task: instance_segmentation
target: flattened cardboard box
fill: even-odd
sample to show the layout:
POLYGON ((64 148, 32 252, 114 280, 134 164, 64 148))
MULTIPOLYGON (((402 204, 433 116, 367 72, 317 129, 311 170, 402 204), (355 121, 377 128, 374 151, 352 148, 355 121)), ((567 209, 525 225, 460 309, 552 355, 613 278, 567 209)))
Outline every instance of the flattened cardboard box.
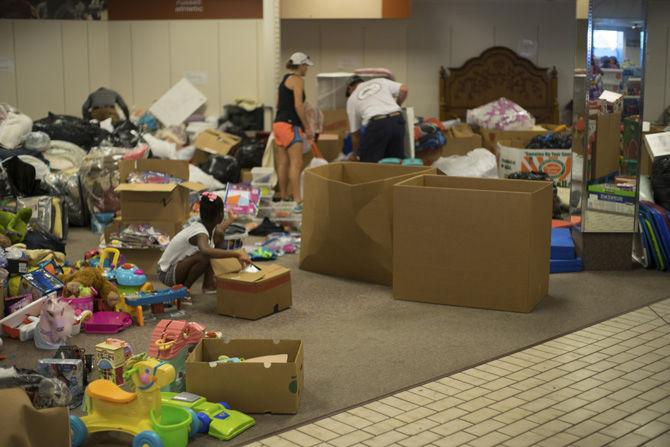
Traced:
POLYGON ((292 303, 292 295, 290 270, 277 264, 258 264, 259 272, 252 273, 240 272, 242 267, 236 259, 212 259, 211 264, 216 278, 217 288, 217 312, 222 315, 255 320, 281 311, 291 307, 292 303))
POLYGON ((390 286, 392 282, 393 204, 392 188, 394 184, 420 174, 438 172, 433 168, 346 162, 331 164, 306 170, 304 174, 304 208, 302 226, 302 240, 300 254, 300 268, 312 272, 390 286))
POLYGON ((543 124, 535 126, 538 128, 531 130, 512 130, 506 131, 502 130, 481 128, 479 132, 482 137, 483 146, 495 154, 498 141, 503 140, 520 140, 525 142, 524 145, 530 141, 533 137, 546 134, 552 131, 558 127, 558 125, 543 124))
POLYGON ((393 262, 394 278, 393 289, 395 299, 520 312, 530 312, 548 292, 552 206, 553 193, 551 183, 517 180, 483 179, 422 175, 398 184, 394 187, 394 245, 393 262))
POLYGON ((143 159, 134 161, 126 160, 120 162, 120 179, 125 182, 131 172, 154 171, 164 173, 183 180, 182 183, 155 184, 129 183, 122 183, 114 190, 121 194, 121 213, 123 221, 141 221, 149 223, 156 221, 164 221, 183 222, 189 218, 189 194, 194 191, 199 191, 205 189, 204 185, 188 181, 189 177, 189 163, 185 161, 150 159, 143 159))
POLYGON ((294 414, 298 412, 304 380, 303 371, 303 345, 301 340, 240 340, 203 339, 196 347, 186 360, 186 390, 205 397, 211 402, 227 401, 233 409, 248 413, 257 413, 294 414), (267 364, 257 363, 220 363, 214 362, 221 356, 249 358, 277 354, 288 354, 288 362, 267 364))
POLYGON ((191 162, 196 165, 206 161, 210 155, 226 155, 241 142, 241 138, 235 135, 213 129, 206 129, 198 135, 194 144, 196 151, 191 162))

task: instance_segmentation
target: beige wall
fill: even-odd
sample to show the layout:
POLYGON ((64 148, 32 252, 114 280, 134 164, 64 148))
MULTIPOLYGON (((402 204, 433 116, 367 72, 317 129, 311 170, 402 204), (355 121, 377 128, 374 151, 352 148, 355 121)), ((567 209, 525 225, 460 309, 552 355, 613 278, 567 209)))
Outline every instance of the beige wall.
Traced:
POLYGON ((208 97, 208 113, 219 115, 223 106, 239 96, 263 101, 263 93, 260 50, 262 46, 262 20, 234 20, 100 22, 0 20, 0 101, 13 104, 35 119, 45 116, 48 111, 79 115, 81 106, 89 92, 101 86, 107 86, 120 92, 130 106, 146 108, 188 72, 195 72, 204 82, 196 87, 208 97), (13 69, 6 68, 7 61, 11 61, 13 69))
POLYGON ((654 122, 660 119, 664 111, 670 104, 670 3, 665 0, 653 0, 649 1, 647 48, 645 56, 644 112, 644 120, 654 122))
POLYGON ((537 43, 538 51, 532 60, 542 66, 557 66, 559 81, 559 100, 562 108, 572 97, 572 79, 575 57, 575 2, 515 2, 513 6, 504 3, 472 2, 441 0, 414 0, 412 6, 412 19, 405 20, 282 20, 282 56, 285 61, 293 51, 304 51, 317 62, 307 78, 307 98, 316 98, 315 74, 319 72, 347 71, 364 66, 382 66, 392 70, 398 80, 408 83, 410 92, 408 103, 414 106, 418 115, 438 116, 438 71, 441 64, 447 67, 458 66, 492 45, 501 45, 516 49, 524 38, 537 43))

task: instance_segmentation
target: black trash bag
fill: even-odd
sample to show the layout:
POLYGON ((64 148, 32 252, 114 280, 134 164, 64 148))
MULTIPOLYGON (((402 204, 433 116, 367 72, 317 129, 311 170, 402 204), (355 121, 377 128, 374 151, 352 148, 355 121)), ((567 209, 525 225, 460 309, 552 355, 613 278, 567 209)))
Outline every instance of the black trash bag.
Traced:
POLYGON ((11 150, 0 148, 0 161, 14 156, 25 155, 29 155, 39 159, 48 165, 49 161, 45 158, 42 152, 32 149, 23 148, 19 148, 11 150))
POLYGON ((36 177, 36 172, 34 166, 21 160, 17 157, 10 157, 2 162, 3 167, 8 177, 10 188, 14 190, 16 195, 27 196, 35 195, 39 191, 40 181, 36 177))
POLYGON ((670 155, 665 155, 654 159, 652 167, 651 181, 655 202, 670 212, 670 155))
POLYGON ((230 122, 235 127, 239 128, 244 131, 251 130, 255 130, 259 131, 264 129, 264 118, 263 107, 258 107, 252 111, 248 111, 243 108, 232 104, 224 105, 224 114, 219 123, 230 122))
POLYGON ((241 169, 250 169, 262 166, 262 162, 265 149, 265 143, 254 141, 256 142, 243 143, 235 149, 235 156, 241 169))
POLYGON ((569 207, 561 202, 561 200, 558 194, 557 186, 547 174, 542 172, 516 172, 508 175, 508 179, 526 180, 535 181, 545 181, 552 182, 553 190, 552 218, 556 219, 563 219, 563 214, 569 212, 569 207))
POLYGON ((223 156, 213 156, 206 162, 202 163, 199 167, 205 172, 213 176, 217 180, 223 183, 239 183, 240 179, 241 171, 240 165, 234 157, 227 155, 223 156))
POLYGON ((66 245, 64 240, 59 239, 55 236, 44 230, 38 227, 31 225, 26 234, 26 237, 24 243, 29 250, 36 249, 46 249, 66 253, 65 249, 66 245))
POLYGON ((568 132, 559 133, 557 132, 553 132, 548 134, 533 137, 526 146, 526 148, 533 149, 570 149, 572 146, 572 134, 568 132))
POLYGON ((70 142, 79 146, 88 151, 92 147, 97 146, 106 139, 110 139, 111 134, 97 125, 76 117, 65 115, 59 115, 49 112, 48 116, 33 123, 33 130, 45 132, 53 140, 61 140, 70 142))
POLYGON ((131 121, 126 120, 118 124, 111 136, 110 141, 113 146, 117 147, 132 148, 136 146, 140 138, 140 131, 131 121))

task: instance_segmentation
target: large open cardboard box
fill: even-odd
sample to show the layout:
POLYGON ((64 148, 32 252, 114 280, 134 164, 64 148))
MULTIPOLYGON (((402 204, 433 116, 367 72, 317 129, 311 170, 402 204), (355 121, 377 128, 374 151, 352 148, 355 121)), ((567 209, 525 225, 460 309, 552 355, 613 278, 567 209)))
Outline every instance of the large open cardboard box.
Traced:
POLYGON ((292 301, 291 281, 290 270, 278 264, 257 264, 256 266, 260 271, 253 273, 241 272, 242 267, 238 260, 234 258, 214 259, 210 261, 216 278, 217 290, 217 312, 222 315, 255 320, 273 314, 291 307, 292 301))
POLYGON ((442 156, 447 157, 453 155, 458 155, 462 156, 475 149, 483 147, 481 135, 473 134, 474 135, 459 137, 447 137, 446 142, 442 149, 442 156))
POLYGON ((203 339, 196 347, 186 360, 186 391, 205 396, 210 403, 224 401, 230 404, 233 409, 248 413, 257 413, 294 414, 298 412, 304 380, 303 373, 303 345, 301 340, 240 340, 203 339), (288 354, 288 363, 216 363, 219 356, 250 358, 278 354, 288 354))
POLYGON ((393 286, 395 299, 520 312, 530 312, 548 292, 552 206, 552 186, 550 182, 467 178, 421 175, 397 184, 394 188, 394 217, 393 286))
POLYGON ((349 129, 348 115, 345 109, 335 109, 331 110, 323 110, 323 133, 333 133, 338 134, 342 138, 348 133, 349 129))
POLYGON ((165 222, 185 222, 190 216, 189 196, 191 192, 205 189, 204 184, 189 182, 189 163, 184 161, 153 159, 144 159, 140 160, 122 160, 119 165, 121 184, 114 190, 120 192, 121 206, 121 217, 124 222, 141 222, 150 223, 158 221, 165 222), (131 172, 143 172, 152 171, 164 173, 183 180, 182 183, 155 184, 151 183, 126 183, 128 176, 131 172))
POLYGON ((300 254, 300 268, 309 271, 362 281, 386 285, 392 285, 392 188, 394 184, 423 173, 437 173, 434 168, 360 163, 335 163, 304 171, 304 208, 302 226, 302 240, 300 254))

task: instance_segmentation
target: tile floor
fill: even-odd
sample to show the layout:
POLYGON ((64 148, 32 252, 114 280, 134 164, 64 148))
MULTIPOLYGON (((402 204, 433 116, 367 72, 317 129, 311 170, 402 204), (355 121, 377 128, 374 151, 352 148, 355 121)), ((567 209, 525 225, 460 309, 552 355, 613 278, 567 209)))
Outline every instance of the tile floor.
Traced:
POLYGON ((499 445, 512 447, 533 446, 670 446, 670 299, 658 303, 479 366, 367 404, 251 444, 256 447, 330 446, 334 447, 361 446, 431 446, 450 447, 461 446, 482 447, 499 445))

